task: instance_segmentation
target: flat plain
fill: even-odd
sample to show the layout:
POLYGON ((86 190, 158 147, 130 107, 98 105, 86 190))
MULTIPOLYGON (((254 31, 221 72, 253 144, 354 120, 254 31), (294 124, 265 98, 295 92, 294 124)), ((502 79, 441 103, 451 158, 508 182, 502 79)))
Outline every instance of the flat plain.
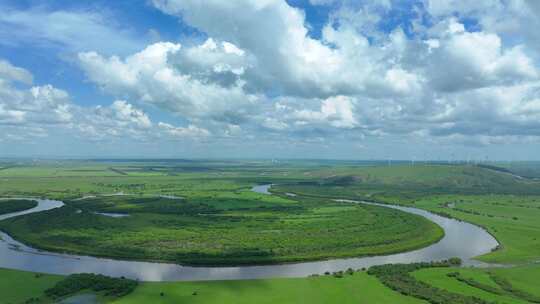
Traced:
MULTIPOLYGON (((535 264, 540 258, 540 184, 533 178, 517 177, 498 164, 486 166, 432 163, 416 164, 400 163, 389 166, 382 163, 295 161, 277 163, 260 161, 125 161, 121 162, 66 161, 34 164, 10 164, 0 171, 0 196, 5 197, 37 196, 64 200, 66 207, 45 213, 38 213, 0 222, 0 227, 18 239, 40 248, 130 259, 172 261, 177 263, 209 265, 238 264, 264 264, 399 252, 426 246, 438 240, 442 235, 440 228, 425 219, 385 208, 334 202, 334 198, 362 199, 384 203, 412 206, 485 227, 501 244, 500 248, 477 259, 485 262, 510 265, 503 268, 474 269, 464 268, 426 268, 411 273, 415 281, 462 296, 464 303, 498 302, 503 303, 530 303, 540 296, 533 282, 540 280, 540 272, 535 264), (271 196, 252 192, 251 186, 273 183, 271 196), (102 212, 128 214, 120 219, 97 214, 102 212), (457 271, 461 280, 449 275, 457 271)), ((233 281, 140 283, 133 293, 112 301, 116 303, 216 303, 254 303, 425 303, 430 297, 417 298, 392 290, 373 276, 361 271, 351 274, 292 279, 277 279, 233 281)), ((23 289, 13 299, 25 298, 23 289)))

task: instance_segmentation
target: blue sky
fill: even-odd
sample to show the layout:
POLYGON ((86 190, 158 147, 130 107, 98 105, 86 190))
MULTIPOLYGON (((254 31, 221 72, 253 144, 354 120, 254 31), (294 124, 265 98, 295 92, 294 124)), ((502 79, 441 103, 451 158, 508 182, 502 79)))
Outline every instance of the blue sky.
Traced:
MULTIPOLYGON (((132 40, 132 48, 111 48, 106 46, 112 41, 103 41, 101 45, 92 45, 87 47, 74 49, 67 48, 64 44, 52 41, 50 45, 37 45, 29 41, 12 45, 3 45, 0 49, 0 57, 9 59, 13 64, 29 70, 33 73, 36 83, 49 83, 69 91, 79 103, 87 105, 101 104, 105 98, 111 100, 94 88, 86 83, 84 73, 71 62, 77 51, 88 51, 100 49, 110 55, 128 55, 141 49, 151 42, 153 38, 148 34, 151 29, 157 30, 162 38, 167 40, 178 41, 183 32, 191 34, 190 29, 181 29, 181 24, 176 18, 165 15, 154 9, 144 1, 22 1, 6 1, 1 7, 22 11, 38 10, 46 12, 63 11, 84 12, 95 12, 113 20, 112 25, 129 33, 127 39, 132 40)), ((1 29, 7 32, 12 30, 12 25, 6 24, 1 29)), ((74 40, 73 44, 77 44, 74 40)))
MULTIPOLYGON (((148 1, 142 0, 133 1, 129 0, 109 1, 105 0, 93 1, 30 1, 8 0, 0 7, 21 11, 39 10, 44 12, 65 11, 87 13, 94 12, 114 21, 109 21, 111 26, 127 32, 127 39, 132 40, 129 48, 107 46, 112 41, 105 41, 101 43, 73 49, 67 48, 64 44, 52 41, 50 45, 42 46, 29 42, 3 45, 0 51, 1 58, 9 58, 12 64, 32 71, 36 83, 49 83, 66 90, 82 105, 101 105, 106 100, 112 102, 114 98, 102 94, 97 88, 85 83, 85 74, 71 62, 77 51, 94 51, 99 50, 108 55, 116 55, 123 56, 131 54, 142 49, 147 45, 156 41, 168 41, 188 43, 202 42, 206 37, 205 33, 187 25, 180 19, 163 13, 152 6, 148 1), (153 36, 154 32, 159 38, 153 36)), ((290 5, 304 10, 306 14, 306 20, 311 26, 310 35, 319 39, 321 30, 328 20, 332 6, 313 6, 307 1, 287 1, 290 5)), ((13 25, 7 24, 1 29, 7 32, 13 29, 13 25)), ((74 40, 73 44, 78 45, 74 40)))
POLYGON ((472 3, 464 0, 428 0, 408 1, 386 0, 347 1, 325 0, 238 0, 225 2, 216 0, 90 1, 9 1, 0 3, 0 157, 179 157, 405 159, 537 159, 540 134, 539 34, 531 30, 540 24, 540 6, 529 0, 483 0, 472 3))

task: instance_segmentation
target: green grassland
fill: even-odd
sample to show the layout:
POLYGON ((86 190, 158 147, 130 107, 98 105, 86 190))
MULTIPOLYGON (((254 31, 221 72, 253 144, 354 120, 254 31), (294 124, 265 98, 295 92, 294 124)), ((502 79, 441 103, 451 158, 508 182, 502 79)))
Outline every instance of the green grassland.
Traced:
POLYGON ((414 201, 415 206, 444 214, 482 226, 495 236, 502 245, 497 251, 481 257, 479 259, 486 262, 496 263, 521 264, 540 260, 540 204, 540 196, 496 195, 486 195, 482 196, 476 195, 469 196, 457 195, 443 195, 441 196, 431 196, 414 201))
POLYGON ((88 295, 92 295, 92 301, 98 301, 98 303, 107 303, 113 301, 122 296, 131 292, 139 284, 136 281, 125 279, 112 278, 104 276, 89 274, 78 274, 67 276, 51 275, 21 271, 12 270, 0 268, 0 303, 5 304, 41 304, 64 303, 63 300, 70 299, 74 297, 88 295))
MULTIPOLYGON (((382 208, 336 203, 331 198, 363 199, 386 203, 414 206, 483 226, 502 244, 496 251, 480 257, 482 261, 507 264, 513 267, 480 269, 458 268, 429 268, 413 272, 412 277, 433 287, 464 296, 475 303, 533 303, 539 295, 540 267, 535 264, 540 258, 540 181, 530 178, 519 178, 497 168, 467 165, 422 164, 414 166, 403 164, 392 166, 370 163, 309 161, 274 163, 258 161, 130 162, 72 162, 9 166, 0 171, 0 196, 33 195, 64 199, 68 205, 61 209, 0 222, 1 228, 32 245, 51 249, 139 259, 156 259, 187 263, 220 264, 224 261, 243 263, 267 263, 380 253, 426 245, 439 237, 440 230, 416 218, 382 208), (275 183, 271 196, 251 192, 249 187, 261 183, 275 183), (130 195, 73 200, 84 195, 107 194, 122 192, 130 195), (93 212, 114 212, 131 214, 124 218, 107 218, 93 212), (159 198, 155 195, 174 195, 182 198, 171 199, 159 198), (297 197, 289 197, 285 193, 296 193, 297 197), (177 246, 188 241, 190 247, 177 246)), ((328 276, 293 279, 277 279, 238 281, 141 283, 134 292, 113 303, 428 303, 423 300, 401 294, 386 287, 375 277, 362 271, 339 278, 328 276)), ((521 172, 531 172, 537 169, 520 168, 521 172)))
MULTIPOLYGON (((427 303, 426 301, 401 294, 386 287, 374 277, 364 272, 355 272, 351 275, 345 274, 341 279, 331 275, 305 278, 224 281, 182 282, 141 282, 134 292, 119 299, 101 299, 103 303, 127 304, 150 303, 264 303, 381 303, 427 303)), ((523 267, 488 269, 449 268, 427 268, 412 273, 415 278, 432 286, 465 296, 474 296, 486 301, 497 303, 531 303, 504 290, 492 280, 492 275, 505 279, 516 289, 534 296, 540 295, 537 283, 540 278, 540 265, 523 267), (473 287, 447 275, 458 271, 461 276, 491 287, 496 293, 473 287)), ((32 273, 0 269, 0 292, 7 303, 21 303, 30 298, 39 298, 43 300, 35 303, 48 303, 42 293, 61 281, 63 277, 46 275, 38 277, 32 273), (20 288, 11 288, 16 285, 20 288)))
POLYGON ((464 295, 474 296, 490 302, 503 303, 537 303, 540 299, 540 289, 538 286, 538 281, 540 277, 540 265, 530 265, 526 267, 480 269, 465 269, 461 268, 451 269, 440 269, 436 268, 424 269, 413 273, 414 277, 433 286, 464 295), (512 287, 513 291, 506 290, 495 282, 497 279, 509 282, 512 287), (457 280, 447 274, 457 272, 461 277, 473 282, 472 284, 457 280))
MULTIPOLYGON (((117 299, 100 298, 103 303, 127 304, 150 303, 240 303, 352 303, 427 303, 426 301, 401 294, 386 287, 375 277, 363 272, 355 272, 339 278, 331 275, 305 278, 224 281, 182 282, 143 282, 131 293, 124 297, 117 299)), ((451 268, 427 268, 412 273, 415 278, 432 286, 465 296, 473 296, 486 301, 496 303, 532 303, 511 293, 507 292, 494 282, 493 276, 507 280, 513 288, 533 296, 540 296, 537 283, 540 278, 540 266, 528 266, 524 267, 485 269, 451 268), (459 272, 462 277, 470 279, 492 288, 497 292, 489 292, 459 281, 447 274, 459 272)), ((39 303, 50 303, 43 295, 44 291, 54 286, 64 277, 47 275, 37 276, 33 273, 0 269, 0 287, 3 303, 22 303, 30 298, 40 298, 39 303)))
POLYGON ((187 282, 153 283, 143 283, 131 294, 114 302, 116 304, 128 304, 151 303, 161 304, 178 303, 221 303, 225 304, 278 303, 303 303, 307 304, 340 303, 346 304, 351 303, 424 303, 423 301, 410 297, 404 296, 385 287, 376 278, 369 276, 364 272, 359 272, 352 275, 345 275, 342 279, 331 276, 313 277, 301 279, 278 279, 235 281, 187 282), (159 295, 163 292, 164 296, 159 295))
MULTIPOLYGON (((347 275, 342 278, 336 278, 332 276, 326 276, 295 279, 280 279, 229 281, 185 282, 141 283, 133 293, 119 299, 111 300, 104 298, 99 299, 104 303, 115 303, 119 304, 142 303, 235 303, 326 303, 397 303, 412 304, 425 302, 414 298, 402 296, 398 293, 388 289, 375 278, 363 272, 357 272, 352 275, 347 275)), ((60 276, 38 275, 28 272, 0 269, 0 286, 1 304, 21 304, 32 298, 40 299, 32 303, 48 303, 52 302, 44 294, 45 290, 52 288, 65 277, 60 276)))
POLYGON ((386 208, 334 202, 326 199, 292 200, 260 194, 237 194, 236 201, 230 196, 177 199, 120 196, 71 201, 63 208, 2 221, 0 227, 14 237, 39 248, 129 259, 170 261, 183 264, 212 265, 266 264, 308 260, 393 253, 423 247, 436 241, 444 235, 441 228, 421 217, 386 208), (94 212, 121 212, 131 216, 120 218, 111 218, 94 212), (260 200, 250 200, 253 196, 260 200))
MULTIPOLYGON (((506 173, 472 166, 431 166, 430 168, 396 167, 396 175, 408 176, 404 181, 392 176, 395 183, 395 187, 387 187, 378 183, 371 184, 358 178, 352 179, 350 173, 343 177, 334 177, 331 182, 326 179, 317 184, 311 182, 279 186, 274 191, 280 192, 291 192, 319 197, 339 197, 371 200, 385 203, 406 205, 428 210, 442 215, 459 219, 484 227, 502 244, 497 251, 478 258, 482 261, 496 263, 521 264, 540 260, 540 188, 540 182, 516 178, 506 173), (430 176, 433 182, 417 177, 411 172, 418 170, 417 174, 430 176), (447 179, 448 186, 442 189, 437 178, 447 179), (470 180, 473 176, 477 180, 470 180)), ((390 168, 379 169, 387 175, 390 168)), ((386 177, 381 184, 390 182, 386 177)))
POLYGON ((15 304, 24 303, 27 299, 43 297, 44 291, 54 286, 58 282, 62 280, 63 276, 49 275, 44 275, 28 272, 3 269, 0 268, 0 303, 7 304, 15 304))
POLYGON ((532 294, 536 296, 540 297, 540 289, 538 285, 540 278, 540 265, 536 265, 532 264, 532 265, 508 268, 499 268, 488 270, 496 276, 499 276, 505 278, 510 281, 515 288, 519 289, 532 294))
POLYGON ((221 265, 266 264, 395 253, 422 247, 437 241, 443 236, 443 231, 437 226, 421 217, 379 207, 334 202, 330 199, 278 196, 253 193, 251 186, 265 182, 290 183, 320 179, 321 174, 334 175, 334 167, 309 164, 279 165, 258 162, 204 163, 98 163, 93 166, 89 163, 49 164, 38 166, 11 167, 0 172, 4 181, 0 195, 36 195, 63 199, 67 205, 60 209, 7 220, 0 223, 0 227, 16 238, 36 247, 50 250, 129 259, 166 261, 194 265, 221 265), (95 212, 117 212, 131 215, 123 218, 109 218, 95 212), (122 196, 101 196, 79 200, 82 196, 119 193, 129 194, 122 196), (175 195, 174 199, 159 197, 161 195, 175 195))
POLYGON ((469 271, 458 269, 425 269, 414 273, 413 276, 420 281, 427 283, 432 286, 467 296, 474 296, 490 302, 495 302, 523 304, 529 302, 503 294, 498 294, 480 289, 459 281, 454 278, 448 276, 448 274, 457 270, 461 275, 469 279, 473 279, 477 281, 492 287, 499 292, 503 291, 490 279, 488 275, 479 270, 469 271))
POLYGON ((540 195, 540 182, 534 180, 522 179, 517 178, 507 173, 470 165, 442 165, 408 165, 388 166, 327 168, 318 170, 308 171, 306 179, 298 183, 286 183, 277 187, 275 191, 303 194, 314 196, 333 196, 338 195, 344 198, 361 198, 368 199, 373 197, 395 203, 400 203, 414 200, 432 194, 477 194, 481 195, 492 194, 540 195))
POLYGON ((540 179, 540 162, 536 161, 520 161, 518 162, 496 162, 489 165, 493 166, 498 167, 508 171, 512 173, 523 177, 529 179, 540 179))

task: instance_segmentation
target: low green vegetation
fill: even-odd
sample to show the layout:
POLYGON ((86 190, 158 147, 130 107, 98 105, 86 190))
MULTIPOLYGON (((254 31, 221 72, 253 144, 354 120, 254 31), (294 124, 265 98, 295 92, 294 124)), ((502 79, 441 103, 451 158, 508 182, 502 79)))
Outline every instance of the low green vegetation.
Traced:
MULTIPOLYGON (((333 197, 340 196, 344 198, 372 200, 383 203, 406 205, 428 210, 441 215, 466 221, 483 227, 495 236, 502 245, 496 251, 478 258, 484 262, 516 264, 533 262, 540 259, 540 193, 540 182, 516 178, 504 172, 481 167, 465 166, 450 167, 438 165, 428 169, 419 166, 416 175, 425 174, 433 179, 431 183, 414 175, 414 167, 395 169, 405 175, 402 181, 392 176, 395 185, 391 187, 383 185, 390 182, 389 178, 378 178, 381 182, 368 182, 375 179, 373 171, 368 179, 350 179, 333 177, 331 183, 327 178, 318 183, 309 182, 278 186, 273 190, 281 193, 290 192, 320 197, 333 197), (448 186, 444 189, 439 187, 439 179, 447 181, 448 186)), ((379 173, 375 176, 390 174, 391 166, 380 170, 386 173, 379 173)))
POLYGON ((540 162, 536 161, 518 161, 516 162, 508 162, 494 163, 491 165, 499 168, 503 168, 508 171, 527 179, 540 179, 540 162))
POLYGON ((540 303, 540 296, 533 294, 515 287, 510 281, 503 277, 494 274, 490 274, 491 278, 496 284, 500 286, 500 288, 513 297, 521 299, 529 302, 536 303, 540 303))
POLYGON ((112 301, 120 297, 125 296, 132 292, 138 285, 137 281, 120 278, 112 278, 100 275, 88 274, 76 274, 65 277, 61 276, 27 272, 0 268, 0 303, 5 304, 41 304, 58 303, 58 301, 83 292, 96 294, 103 303, 112 301))
MULTIPOLYGON (((536 180, 537 166, 492 163, 479 165, 418 164, 414 166, 403 163, 390 166, 378 163, 305 161, 274 163, 259 161, 160 161, 94 162, 72 162, 6 165, 0 172, 0 196, 36 196, 61 199, 66 202, 66 207, 0 222, 0 228, 16 238, 40 248, 122 258, 160 260, 188 264, 261 264, 388 253, 426 246, 442 236, 440 228, 422 218, 385 208, 337 202, 333 198, 342 198, 412 206, 480 225, 494 235, 502 245, 496 251, 477 258, 486 262, 508 264, 514 267, 477 269, 456 267, 450 263, 375 266, 368 271, 348 271, 306 278, 203 282, 141 282, 131 293, 119 298, 102 297, 104 302, 125 303, 444 303, 539 303, 540 266, 535 264, 540 258, 540 181, 536 180), (253 193, 249 188, 261 183, 274 183, 271 195, 253 193), (98 214, 104 212, 130 215, 122 218, 113 218, 98 214), (515 177, 512 173, 527 174, 526 178, 515 177), (80 200, 84 196, 97 196, 80 200)), ((5 290, 14 304, 32 297, 41 299, 62 278, 51 276, 36 278, 42 285, 34 290, 28 289, 28 297, 23 297, 24 290, 9 289, 11 277, 25 278, 30 283, 33 275, 14 271, 0 271, 0 295, 5 290)))
POLYGON ((185 282, 142 283, 133 293, 112 303, 120 304, 157 303, 260 303, 431 303, 449 304, 462 303, 482 304, 487 303, 512 303, 521 304, 529 302, 503 290, 491 277, 494 274, 510 282, 514 289, 520 289, 533 295, 538 294, 537 281, 540 277, 540 267, 524 268, 479 269, 455 268, 458 261, 453 260, 436 263, 423 263, 403 265, 386 265, 371 267, 368 272, 358 271, 346 271, 340 274, 317 276, 300 279, 282 279, 231 281, 185 282), (475 281, 496 291, 488 292, 458 280, 453 276, 447 275, 456 273, 470 281, 475 281), (519 276, 526 272, 525 278, 519 276))
POLYGON ((478 258, 483 261, 493 263, 523 264, 540 260, 540 220, 540 196, 533 196, 508 194, 506 195, 445 195, 429 196, 404 203, 408 204, 476 224, 485 228, 502 244, 498 250, 478 258))
POLYGON ((476 278, 472 277, 465 277, 458 271, 455 272, 447 273, 447 276, 453 278, 470 286, 496 295, 505 295, 504 291, 499 288, 499 286, 493 286, 493 284, 487 284, 484 282, 478 281, 476 278))
POLYGON ((414 278, 424 283, 440 289, 444 289, 451 292, 469 296, 479 298, 485 301, 496 303, 540 303, 540 292, 537 283, 540 278, 540 267, 531 265, 526 267, 502 268, 474 269, 453 268, 451 269, 436 269, 432 268, 420 270, 412 273, 414 278))
POLYGON ((51 288, 64 278, 60 276, 42 274, 20 271, 4 269, 0 268, 0 303, 7 304, 18 304, 23 303, 28 300, 34 298, 34 299, 42 297, 47 289, 51 288))
POLYGON ((418 304, 426 302, 410 297, 404 296, 387 288, 374 277, 369 275, 365 272, 355 272, 351 274, 344 274, 340 279, 331 275, 296 279, 277 279, 230 281, 184 282, 141 283, 139 287, 131 294, 113 302, 115 304, 139 304, 148 303, 165 304, 180 303, 207 304, 211 303, 232 304, 250 304, 254 303, 267 304, 281 303, 286 304, 316 304, 339 303, 345 304, 370 303, 389 303, 418 304))
POLYGON ((22 211, 36 207, 38 204, 38 202, 33 200, 29 200, 15 199, 4 200, 0 199, 0 215, 5 214, 22 211))
POLYGON ((174 199, 120 196, 70 201, 62 208, 11 219, 0 222, 0 228, 16 238, 39 248, 121 258, 170 261, 185 264, 210 265, 265 264, 331 258, 393 253, 423 247, 436 241, 444 235, 441 228, 423 218, 392 209, 348 203, 340 203, 325 199, 305 199, 297 196, 293 200, 258 194, 247 194, 248 189, 236 193, 237 199, 220 197, 174 199), (95 212, 119 212, 131 216, 120 218, 106 217, 95 212))
POLYGON ((442 194, 476 194, 480 195, 489 194, 505 194, 528 195, 540 194, 539 182, 516 178, 510 174, 472 165, 453 165, 431 164, 414 166, 408 165, 360 167, 338 167, 321 169, 317 171, 309 172, 306 179, 300 182, 283 184, 278 185, 276 191, 283 192, 289 192, 314 196, 333 196, 338 195, 344 198, 371 198, 376 197, 381 200, 386 199, 390 201, 410 201, 427 195, 442 194))
POLYGON ((487 304, 488 302, 478 297, 449 291, 447 289, 435 287, 425 282, 416 279, 411 273, 422 269, 435 268, 444 268, 458 265, 462 262, 458 259, 452 259, 448 261, 427 263, 402 264, 374 266, 369 269, 368 274, 375 276, 387 287, 404 295, 411 296, 435 304, 457 304, 461 303, 474 304, 487 304))
POLYGON ((123 278, 113 278, 101 275, 89 274, 75 274, 66 277, 62 280, 56 283, 56 285, 44 291, 46 297, 56 301, 56 300, 85 291, 90 291, 101 295, 106 298, 111 299, 127 295, 132 292, 137 286, 138 282, 136 281, 123 278))
POLYGON ((489 273, 493 276, 503 278, 510 282, 513 288, 523 291, 532 295, 536 298, 540 297, 540 290, 538 287, 538 283, 540 280, 540 265, 536 264, 529 265, 517 267, 489 269, 489 273))
MULTIPOLYGON (((426 263, 406 265, 387 265, 371 268, 369 272, 359 271, 346 271, 340 274, 315 276, 307 278, 227 281, 185 282, 140 282, 133 291, 122 297, 106 296, 104 291, 97 292, 89 288, 81 290, 79 281, 67 284, 69 292, 61 293, 67 297, 73 294, 95 292, 100 295, 99 300, 103 303, 128 304, 151 303, 240 303, 282 303, 286 304, 311 303, 429 303, 425 296, 415 297, 420 289, 432 299, 439 299, 441 303, 456 303, 460 299, 474 299, 475 303, 504 303, 513 304, 536 303, 521 298, 512 293, 507 292, 492 279, 493 275, 503 279, 515 290, 519 290, 533 296, 540 295, 537 284, 540 277, 540 266, 486 269, 455 268, 449 263, 426 263), (399 285, 410 287, 404 292, 386 287, 383 283, 387 278, 380 280, 378 276, 392 278, 394 282, 404 283, 398 277, 408 274, 407 285, 399 285), (462 278, 470 282, 474 281, 483 287, 471 285, 456 278, 456 272, 462 278), (450 302, 444 302, 441 297, 448 296, 447 292, 451 294, 450 302), (418 285, 424 286, 418 290, 418 285)), ((55 301, 45 295, 46 290, 65 290, 62 286, 79 276, 65 277, 44 275, 12 270, 0 270, 0 292, 7 303, 49 303, 55 301)), ((105 286, 115 286, 114 281, 111 285, 108 278, 105 286)))

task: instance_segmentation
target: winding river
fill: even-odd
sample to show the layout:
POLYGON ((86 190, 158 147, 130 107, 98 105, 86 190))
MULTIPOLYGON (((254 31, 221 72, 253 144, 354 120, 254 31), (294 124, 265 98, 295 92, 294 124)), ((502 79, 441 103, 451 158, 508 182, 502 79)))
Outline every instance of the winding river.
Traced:
MULTIPOLYGON (((424 262, 446 259, 453 257, 460 257, 466 266, 483 266, 484 264, 471 258, 489 252, 498 245, 497 241, 483 229, 471 224, 439 216, 429 212, 415 208, 350 201, 345 202, 372 204, 387 208, 391 208, 422 216, 436 223, 444 229, 445 235, 438 243, 416 250, 392 255, 330 260, 276 265, 258 266, 223 267, 193 267, 174 264, 132 261, 125 261, 85 256, 46 252, 29 247, 15 240, 5 233, 0 232, 0 267, 37 272, 65 275, 75 273, 89 272, 119 277, 120 276, 147 281, 185 281, 208 280, 253 279, 281 277, 305 277, 312 274, 321 274, 327 271, 332 272, 351 268, 355 269, 390 263, 401 263, 424 262)), ((25 211, 1 215, 0 220, 31 213, 43 211, 61 207, 63 203, 59 201, 42 199, 36 199, 39 203, 37 207, 25 211)), ((251 190, 261 193, 270 194, 268 190, 272 185, 259 185, 251 190)))

